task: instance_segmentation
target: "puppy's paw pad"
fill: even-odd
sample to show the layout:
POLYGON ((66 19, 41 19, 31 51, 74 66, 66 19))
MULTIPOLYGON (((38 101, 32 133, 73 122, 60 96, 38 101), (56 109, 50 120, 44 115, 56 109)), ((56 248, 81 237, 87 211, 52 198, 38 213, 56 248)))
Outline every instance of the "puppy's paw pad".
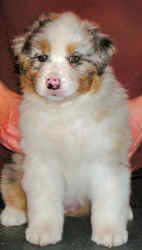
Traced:
POLYGON ((126 243, 128 239, 128 234, 127 230, 125 230, 121 232, 115 232, 114 230, 110 231, 109 229, 109 231, 105 230, 105 232, 96 233, 92 236, 92 240, 96 242, 99 246, 100 245, 111 248, 112 247, 114 247, 122 245, 126 243))
POLYGON ((25 215, 23 211, 21 210, 15 209, 17 208, 9 207, 7 206, 2 212, 0 216, 1 224, 5 226, 15 226, 20 225, 26 223, 26 219, 27 220, 25 215))
POLYGON ((53 231, 46 227, 40 228, 42 227, 37 228, 33 227, 29 227, 28 229, 27 227, 26 234, 26 240, 31 243, 37 245, 42 246, 51 245, 55 244, 61 240, 62 232, 56 232, 56 230, 53 231))

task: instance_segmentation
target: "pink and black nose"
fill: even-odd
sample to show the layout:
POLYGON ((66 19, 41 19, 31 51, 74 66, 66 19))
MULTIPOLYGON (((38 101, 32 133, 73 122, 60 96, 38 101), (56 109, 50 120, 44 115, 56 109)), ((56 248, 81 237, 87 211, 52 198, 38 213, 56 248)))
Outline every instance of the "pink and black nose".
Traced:
POLYGON ((60 81, 61 83, 60 78, 48 78, 46 82, 47 84, 47 88, 52 90, 56 90, 60 88, 60 81))

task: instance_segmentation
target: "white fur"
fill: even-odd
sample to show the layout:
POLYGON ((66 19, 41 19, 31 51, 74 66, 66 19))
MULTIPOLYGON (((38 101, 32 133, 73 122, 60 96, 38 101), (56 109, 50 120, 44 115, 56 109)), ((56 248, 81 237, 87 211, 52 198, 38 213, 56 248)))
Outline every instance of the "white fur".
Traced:
MULTIPOLYGON (((23 187, 27 197, 28 205, 28 218, 29 224, 26 233, 27 240, 35 244, 44 245, 53 244, 61 239, 62 235, 64 216, 64 207, 76 202, 84 205, 85 200, 90 199, 92 206, 92 240, 99 244, 109 247, 120 245, 127 241, 127 222, 130 217, 129 197, 130 195, 130 173, 128 159, 128 151, 130 144, 130 135, 128 111, 125 91, 120 86, 113 74, 111 68, 107 67, 105 72, 101 78, 101 87, 99 91, 94 94, 91 91, 85 94, 76 96, 76 92, 78 84, 78 74, 74 72, 65 60, 65 50, 67 43, 86 39, 86 34, 84 34, 83 26, 79 20, 64 15, 55 22, 51 23, 44 34, 52 44, 52 64, 41 67, 37 79, 37 94, 25 94, 23 100, 20 110, 20 125, 22 136, 21 146, 25 153, 23 187), (61 78, 63 98, 50 96, 46 93, 45 82, 47 75, 55 75, 61 78), (96 119, 100 113, 106 113, 105 117, 101 120, 96 119), (119 140, 124 140, 119 147, 119 140), (71 27, 68 32, 69 22, 71 27)), ((89 37, 88 39, 86 43, 89 44, 89 37)), ((42 36, 43 30, 39 36, 42 36)))
POLYGON ((27 220, 25 215, 24 212, 23 212, 20 210, 10 206, 6 206, 4 210, 3 210, 1 215, 0 218, 2 225, 7 226, 13 226, 20 225, 26 223, 27 220))
MULTIPOLYGON (((55 224, 56 217, 56 228, 54 237, 58 239, 58 229, 62 233, 61 224, 63 227, 63 211, 64 207, 69 205, 76 201, 83 204, 86 199, 90 199, 92 203, 92 226, 93 230, 92 239, 98 243, 109 247, 125 243, 127 239, 126 227, 129 216, 130 174, 127 157, 130 142, 128 120, 128 113, 124 98, 123 90, 119 87, 111 74, 107 72, 102 83, 102 88, 95 96, 89 93, 65 102, 48 102, 35 95, 25 96, 24 100, 21 107, 21 119, 20 123, 23 136, 22 143, 22 148, 26 154, 25 165, 25 172, 23 182, 23 186, 28 198, 29 229, 33 222, 40 224, 45 228, 46 221, 55 224), (119 137, 119 131, 122 127, 128 135, 119 153, 116 148, 116 141, 119 137), (101 122, 97 122, 95 116, 100 109, 108 110, 109 115, 101 122), (112 87, 113 84, 113 93, 110 99, 107 93, 112 87)), ((48 235, 48 231, 52 230, 49 225, 47 232, 47 240, 44 239, 44 244, 51 244, 48 235)), ((36 244, 40 244, 36 237, 32 240, 30 235, 30 241, 36 244)), ((42 228, 40 237, 42 237, 42 228)))

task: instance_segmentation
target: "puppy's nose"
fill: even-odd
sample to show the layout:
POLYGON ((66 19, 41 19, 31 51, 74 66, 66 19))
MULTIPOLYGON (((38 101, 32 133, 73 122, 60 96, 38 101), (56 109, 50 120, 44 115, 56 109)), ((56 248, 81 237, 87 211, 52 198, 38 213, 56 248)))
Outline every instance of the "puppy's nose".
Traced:
POLYGON ((60 81, 61 83, 60 78, 48 78, 47 81, 47 88, 49 89, 56 90, 60 88, 60 81))

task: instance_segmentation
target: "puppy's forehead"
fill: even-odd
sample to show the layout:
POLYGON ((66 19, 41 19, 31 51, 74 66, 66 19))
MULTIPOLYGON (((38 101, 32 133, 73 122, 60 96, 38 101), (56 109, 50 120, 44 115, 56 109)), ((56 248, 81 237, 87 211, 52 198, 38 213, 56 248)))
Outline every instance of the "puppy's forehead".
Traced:
POLYGON ((43 28, 42 33, 42 38, 40 39, 47 39, 49 44, 51 45, 52 49, 56 48, 57 49, 59 47, 65 48, 70 44, 78 44, 78 45, 86 39, 87 33, 85 29, 83 27, 82 22, 79 18, 74 15, 70 13, 71 14, 61 15, 56 19, 54 20, 49 24, 48 24, 43 28))

